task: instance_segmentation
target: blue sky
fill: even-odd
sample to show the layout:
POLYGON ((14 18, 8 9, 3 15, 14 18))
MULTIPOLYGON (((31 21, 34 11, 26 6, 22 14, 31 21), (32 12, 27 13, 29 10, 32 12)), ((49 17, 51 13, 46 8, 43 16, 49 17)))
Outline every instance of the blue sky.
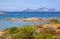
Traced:
POLYGON ((56 9, 56 11, 60 11, 60 0, 0 0, 0 11, 20 11, 25 9, 30 8, 33 10, 39 8, 44 7, 56 9))

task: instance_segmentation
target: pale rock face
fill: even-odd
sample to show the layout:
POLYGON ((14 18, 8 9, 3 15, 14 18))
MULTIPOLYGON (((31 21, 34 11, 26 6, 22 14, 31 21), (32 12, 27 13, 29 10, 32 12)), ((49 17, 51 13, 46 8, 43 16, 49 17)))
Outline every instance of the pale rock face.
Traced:
POLYGON ((3 33, 3 31, 0 31, 0 35, 4 34, 3 33))
POLYGON ((44 28, 48 26, 56 28, 60 26, 60 24, 44 24, 44 26, 43 24, 44 28))
POLYGON ((28 18, 25 20, 28 20, 35 21, 33 20, 37 21, 41 19, 37 18, 28 18))

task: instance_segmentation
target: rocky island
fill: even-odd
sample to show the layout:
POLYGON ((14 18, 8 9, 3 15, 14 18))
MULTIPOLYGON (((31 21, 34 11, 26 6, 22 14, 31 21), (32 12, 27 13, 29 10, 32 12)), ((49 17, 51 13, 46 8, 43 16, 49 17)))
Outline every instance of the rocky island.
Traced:
POLYGON ((6 14, 4 12, 0 12, 0 14, 6 14))
POLYGON ((55 12, 55 9, 45 8, 47 7, 41 7, 43 8, 39 8, 34 10, 28 8, 28 9, 21 11, 24 12, 55 12))
POLYGON ((10 20, 15 21, 19 20, 26 21, 39 21, 48 20, 52 20, 56 18, 37 18, 33 17, 31 18, 7 18, 4 20, 10 20))

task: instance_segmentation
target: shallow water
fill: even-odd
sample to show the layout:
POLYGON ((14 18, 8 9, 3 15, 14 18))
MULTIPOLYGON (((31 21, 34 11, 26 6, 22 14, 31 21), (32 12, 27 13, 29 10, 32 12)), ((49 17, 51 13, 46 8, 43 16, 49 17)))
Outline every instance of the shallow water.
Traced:
POLYGON ((13 26, 17 26, 24 25, 29 25, 34 24, 43 23, 45 21, 39 22, 32 22, 20 21, 13 21, 3 20, 6 18, 25 18, 34 17, 38 17, 42 18, 43 16, 43 18, 54 17, 60 17, 60 12, 28 12, 30 13, 26 12, 6 12, 6 14, 0 14, 0 28, 5 28, 13 26))

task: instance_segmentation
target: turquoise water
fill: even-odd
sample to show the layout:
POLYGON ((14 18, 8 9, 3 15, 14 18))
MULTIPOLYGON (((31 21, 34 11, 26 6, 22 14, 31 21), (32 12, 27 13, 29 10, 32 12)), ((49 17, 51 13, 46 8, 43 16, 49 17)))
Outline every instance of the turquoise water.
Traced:
POLYGON ((28 17, 54 17, 55 16, 60 17, 60 12, 6 12, 6 14, 0 14, 0 17, 1 19, 6 18, 20 18, 25 17, 23 18, 28 17))
POLYGON ((3 20, 6 18, 22 18, 35 17, 42 17, 40 18, 44 17, 42 18, 54 17, 60 17, 60 12, 4 12, 7 14, 0 14, 0 28, 5 28, 9 27, 14 26, 26 25, 37 24, 41 22, 32 22, 20 21, 13 21, 3 20))

